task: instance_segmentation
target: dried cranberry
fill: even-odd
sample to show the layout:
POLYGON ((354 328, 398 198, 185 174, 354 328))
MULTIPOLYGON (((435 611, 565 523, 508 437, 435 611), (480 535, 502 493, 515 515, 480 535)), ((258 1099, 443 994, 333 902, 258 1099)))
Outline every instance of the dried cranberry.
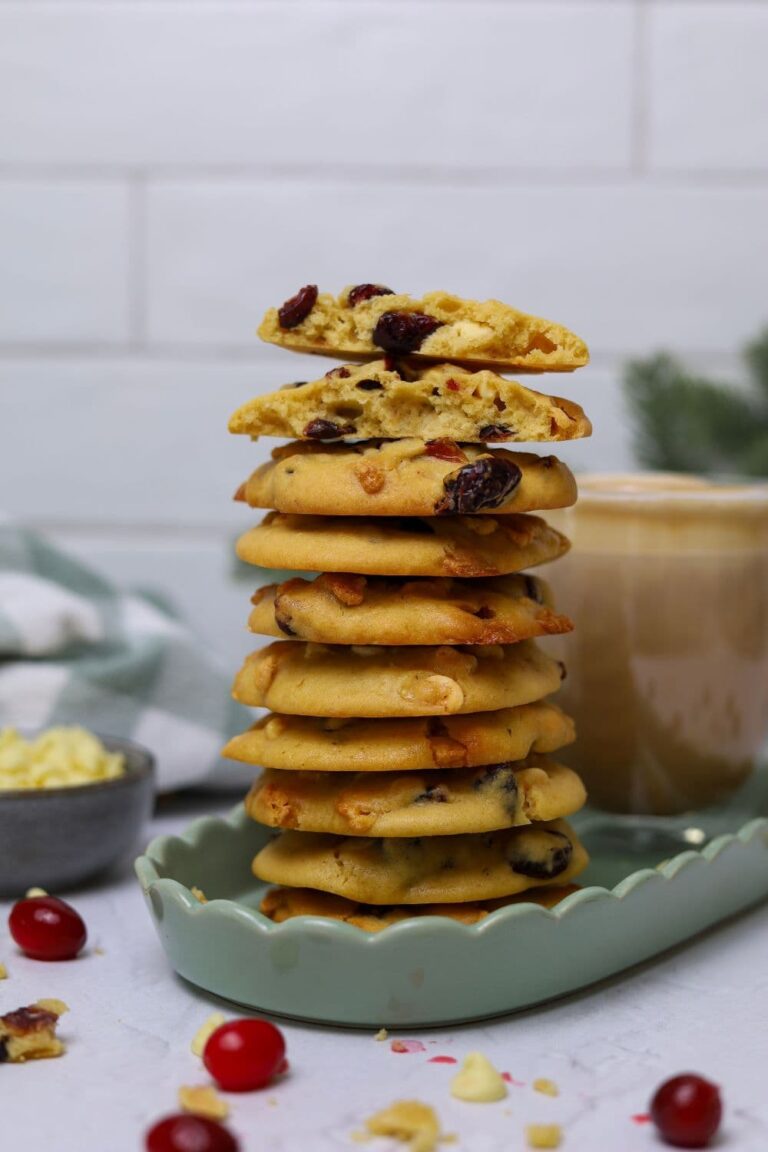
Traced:
POLYGON ((481 441, 485 442, 509 440, 514 434, 514 430, 505 424, 489 424, 480 428, 478 434, 481 441))
POLYGON ((429 786, 420 794, 415 798, 415 803, 424 802, 434 802, 443 803, 448 802, 449 798, 447 789, 441 784, 429 786))
POLYGON ((460 386, 459 382, 452 378, 449 378, 446 383, 446 389, 449 391, 456 392, 460 391, 460 386))
POLYGON ((502 504, 520 483, 522 474, 520 469, 513 461, 490 456, 482 456, 445 478, 443 483, 445 494, 435 505, 435 515, 461 514, 466 515, 475 513, 485 508, 495 508, 502 504))
POLYGON ((358 285, 350 289, 347 298, 347 302, 350 307, 354 307, 359 303, 377 296, 389 295, 394 294, 394 291, 387 287, 380 285, 368 283, 358 285))
POLYGON ((170 1115, 155 1124, 146 1135, 145 1147, 148 1152, 238 1152, 240 1145, 233 1135, 222 1125, 216 1121, 200 1116, 185 1114, 170 1115))
POLYGON ((722 1105, 718 1087, 697 1074, 682 1074, 669 1079, 661 1085, 654 1095, 650 1108, 653 1121, 666 1143, 685 1148, 701 1148, 706 1146, 719 1128, 722 1115, 722 1105))
POLYGON ((365 391, 374 391, 383 389, 383 384, 377 380, 371 379, 365 379, 356 383, 356 388, 365 391))
POLYGON ((279 325, 283 329, 291 329, 302 323, 311 312, 316 302, 318 294, 318 289, 316 285, 308 285, 303 287, 291 298, 286 301, 278 310, 279 325))
POLYGON ((340 366, 330 370, 325 374, 326 378, 333 379, 339 378, 343 379, 348 378, 351 374, 350 370, 344 366, 340 366))
POLYGON ((340 425, 334 422, 322 419, 314 419, 307 424, 302 433, 303 438, 319 440, 336 439, 344 435, 351 434, 356 430, 352 424, 340 425))
POLYGON ((203 1053, 203 1061, 208 1072, 224 1090, 234 1092, 255 1090, 264 1086, 280 1071, 285 1058, 285 1042, 282 1032, 269 1021, 250 1018, 244 1018, 229 1021, 216 1029, 206 1043, 203 1053))
POLYGON ((55 897, 43 896, 21 899, 14 904, 9 915, 9 930, 14 940, 26 955, 35 960, 56 961, 74 959, 84 946, 87 938, 86 927, 78 912, 69 904, 55 897))
POLYGON ((411 313, 394 311, 385 313, 379 318, 372 335, 373 343, 388 352, 395 354, 407 354, 418 350, 426 338, 443 324, 439 321, 423 313, 415 312, 411 313))
POLYGON ((506 854, 509 865, 514 872, 535 879, 548 879, 560 875, 569 865, 573 850, 571 842, 565 834, 552 830, 538 830, 527 838, 525 832, 511 841, 506 854))
POLYGON ((428 441, 425 443, 425 455, 447 461, 461 461, 466 460, 466 454, 462 451, 454 440, 447 438, 440 438, 428 441))

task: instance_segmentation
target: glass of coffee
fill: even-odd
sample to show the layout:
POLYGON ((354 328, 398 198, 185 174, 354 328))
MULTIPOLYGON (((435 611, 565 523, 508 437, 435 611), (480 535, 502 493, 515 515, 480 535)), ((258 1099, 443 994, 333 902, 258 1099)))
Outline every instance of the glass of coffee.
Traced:
MULTIPOLYGON (((765 804, 755 769, 768 732, 768 484, 732 484, 678 475, 642 474, 580 476, 578 505, 549 518, 572 540, 572 552, 545 574, 554 589, 557 606, 575 619, 576 631, 557 646, 569 673, 557 702, 577 720, 577 742, 566 758, 583 776, 593 808, 628 816, 673 817, 694 812, 733 813, 735 828, 710 823, 711 831, 737 830, 736 814, 758 815, 765 804)), ((711 834, 688 828, 687 843, 696 844, 711 834)))

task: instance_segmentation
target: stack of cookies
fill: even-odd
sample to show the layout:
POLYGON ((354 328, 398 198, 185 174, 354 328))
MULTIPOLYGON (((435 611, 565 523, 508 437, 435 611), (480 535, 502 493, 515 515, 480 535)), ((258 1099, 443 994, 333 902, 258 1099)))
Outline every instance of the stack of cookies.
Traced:
POLYGON ((550 757, 574 738, 572 721, 551 701, 565 671, 535 640, 573 628, 554 606, 546 582, 526 570, 559 558, 569 543, 535 512, 571 505, 577 497, 573 475, 557 458, 489 444, 560 441, 588 435, 592 429, 580 406, 501 377, 498 371, 569 371, 587 362, 587 346, 569 330, 494 301, 474 303, 438 291, 418 300, 375 284, 361 284, 335 298, 309 286, 265 317, 259 335, 281 347, 349 360, 320 378, 253 399, 234 414, 229 428, 237 434, 293 437, 242 485, 237 497, 252 507, 272 510, 238 541, 238 556, 248 564, 306 573, 255 593, 249 626, 254 633, 279 638, 247 658, 235 681, 234 698, 272 711, 226 747, 225 756, 264 768, 245 802, 252 818, 279 831, 253 861, 255 876, 276 886, 263 900, 262 911, 276 921, 305 913, 333 916, 372 930, 412 915, 441 913, 472 922, 511 900, 557 901, 587 864, 587 855, 566 819, 585 803, 579 775, 550 757))

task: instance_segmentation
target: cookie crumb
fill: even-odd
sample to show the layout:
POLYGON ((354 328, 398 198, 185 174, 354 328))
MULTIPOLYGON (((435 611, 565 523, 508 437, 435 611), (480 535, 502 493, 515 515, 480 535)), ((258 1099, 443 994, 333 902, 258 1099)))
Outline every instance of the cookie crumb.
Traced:
POLYGON ((202 1057, 205 1046, 208 1040, 215 1030, 227 1021, 223 1013, 218 1012, 210 1015, 200 1027, 194 1037, 191 1043, 191 1050, 194 1055, 202 1057))
POLYGON ((389 1136, 406 1144, 411 1152, 433 1152, 441 1137, 439 1121, 435 1112, 430 1106, 415 1100, 400 1100, 366 1120, 366 1128, 371 1136, 389 1136))
POLYGON ((377 1041, 387 1041, 389 1034, 386 1028, 382 1028, 375 1034, 374 1039, 377 1041))
POLYGON ((557 1084, 552 1080, 545 1078, 538 1078, 533 1081, 532 1086, 534 1090, 542 1094, 554 1097, 559 1096, 559 1089, 557 1084))
POLYGON ((49 894, 46 890, 40 887, 30 887, 25 894, 25 898, 29 899, 49 896, 49 894))
POLYGON ((61 1000, 51 998, 41 1000, 28 1006, 19 1008, 0 1016, 0 1050, 4 1062, 18 1063, 61 1056, 66 1049, 55 1034, 59 1016, 68 1011, 67 1005, 61 1000))
POLYGON ((5 965, 0 961, 0 980, 4 980, 8 978, 8 971, 5 965))
POLYGON ((501 1075, 485 1055, 479 1052, 474 1052, 467 1055, 461 1069, 451 1081, 450 1092, 453 1097, 469 1102, 496 1102, 508 1096, 508 1090, 501 1075))
POLYGON ((227 1103, 216 1091, 212 1086, 183 1086, 179 1088, 178 1097, 180 1106, 186 1112, 214 1120, 222 1120, 227 1118, 229 1114, 229 1107, 227 1103))
POLYGON ((202 889, 196 886, 192 886, 190 890, 193 896, 202 904, 206 904, 208 901, 206 896, 202 889))
POLYGON ((93 954, 100 956, 106 955, 104 949, 100 946, 95 946, 92 950, 93 954))
POLYGON ((528 1147, 536 1149, 554 1149, 560 1146, 562 1139, 562 1131, 560 1126, 555 1124, 544 1125, 540 1124, 527 1125, 525 1130, 528 1147))

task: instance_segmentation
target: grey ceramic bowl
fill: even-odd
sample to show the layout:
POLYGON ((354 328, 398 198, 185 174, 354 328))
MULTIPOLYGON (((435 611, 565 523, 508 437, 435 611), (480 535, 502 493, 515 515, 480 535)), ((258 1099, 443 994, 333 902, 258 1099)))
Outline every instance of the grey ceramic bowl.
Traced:
POLYGON ((154 758, 147 750, 128 741, 99 735, 106 748, 125 755, 126 770, 123 776, 99 783, 42 790, 0 791, 0 895, 18 896, 34 885, 58 892, 92 877, 128 855, 135 846, 141 829, 152 811, 154 788, 154 758))

